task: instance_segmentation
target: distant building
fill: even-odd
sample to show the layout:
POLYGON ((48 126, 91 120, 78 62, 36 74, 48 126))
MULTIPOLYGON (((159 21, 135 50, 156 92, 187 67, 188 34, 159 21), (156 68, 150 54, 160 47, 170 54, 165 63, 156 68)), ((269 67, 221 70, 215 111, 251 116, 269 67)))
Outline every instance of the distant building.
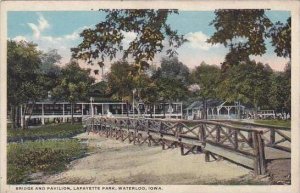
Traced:
POLYGON ((207 119, 237 119, 242 118, 245 113, 245 106, 244 106, 237 102, 233 103, 224 102, 219 100, 209 99, 210 100, 202 101, 195 101, 191 104, 185 109, 185 115, 186 119, 190 120, 205 119, 205 118, 207 114, 207 119))

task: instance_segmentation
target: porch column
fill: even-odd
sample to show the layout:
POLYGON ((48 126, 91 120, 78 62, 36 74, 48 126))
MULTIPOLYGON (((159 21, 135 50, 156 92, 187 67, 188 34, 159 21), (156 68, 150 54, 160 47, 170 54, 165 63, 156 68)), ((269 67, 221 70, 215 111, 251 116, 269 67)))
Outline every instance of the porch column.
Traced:
POLYGON ((102 117, 104 114, 104 107, 103 103, 101 103, 102 107, 102 117))
POLYGON ((156 113, 155 108, 156 108, 154 103, 153 117, 155 118, 156 117, 155 114, 156 113))
POLYGON ((182 103, 180 103, 181 113, 181 119, 183 119, 183 112, 182 103))
MULTIPOLYGON (((23 120, 23 111, 22 113, 23 107, 22 109, 23 105, 22 104, 20 108, 21 112, 20 111, 21 115, 21 127, 23 128, 24 123, 23 120)), ((26 115, 25 118, 26 120, 26 115)))
POLYGON ((65 122, 65 106, 63 102, 63 122, 65 122))
POLYGON ((42 103, 42 117, 41 122, 42 120, 42 125, 46 124, 45 123, 44 114, 44 103, 42 103))
POLYGON ((123 105, 125 104, 121 103, 121 115, 123 115, 123 105))

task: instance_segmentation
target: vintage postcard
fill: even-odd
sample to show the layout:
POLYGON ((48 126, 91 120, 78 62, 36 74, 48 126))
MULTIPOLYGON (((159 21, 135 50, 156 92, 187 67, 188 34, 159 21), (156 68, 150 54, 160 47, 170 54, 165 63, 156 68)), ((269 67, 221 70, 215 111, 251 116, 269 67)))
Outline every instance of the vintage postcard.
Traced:
POLYGON ((186 192, 193 193, 204 192, 272 192, 295 193, 300 191, 299 186, 299 101, 299 61, 300 3, 295 1, 86 1, 5 1, 1 3, 1 121, 1 193, 62 192, 186 192))

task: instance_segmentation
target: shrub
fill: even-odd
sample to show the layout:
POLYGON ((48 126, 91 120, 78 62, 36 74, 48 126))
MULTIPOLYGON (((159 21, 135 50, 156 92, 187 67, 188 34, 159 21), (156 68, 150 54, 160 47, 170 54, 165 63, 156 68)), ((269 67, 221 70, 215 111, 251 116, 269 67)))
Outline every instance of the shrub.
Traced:
POLYGON ((39 172, 48 173, 54 173, 63 170, 71 161, 84 155, 86 151, 86 147, 79 143, 77 140, 73 139, 74 140, 57 140, 35 141, 28 142, 22 143, 12 143, 8 145, 7 162, 7 180, 9 184, 26 183, 29 179, 29 175, 33 173, 39 172))

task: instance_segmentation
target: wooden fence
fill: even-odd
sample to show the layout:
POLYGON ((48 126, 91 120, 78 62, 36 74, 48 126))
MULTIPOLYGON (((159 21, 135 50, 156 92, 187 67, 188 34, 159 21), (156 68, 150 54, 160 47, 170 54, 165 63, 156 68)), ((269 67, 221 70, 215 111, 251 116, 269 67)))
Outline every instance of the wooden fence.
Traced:
MULTIPOLYGON (((276 133, 283 137, 286 141, 291 139, 281 132, 274 129, 256 129, 229 125, 221 122, 200 120, 195 121, 183 120, 149 119, 144 119, 121 117, 116 118, 100 117, 90 117, 84 120, 84 124, 88 132, 96 132, 102 135, 124 141, 127 140, 131 143, 138 144, 142 144, 146 143, 150 146, 153 144, 160 145, 165 149, 179 147, 182 155, 186 155, 190 153, 205 153, 205 160, 208 161, 212 158, 217 159, 222 157, 239 164, 254 170, 255 175, 266 174, 265 146, 275 147, 278 148, 280 140, 275 140, 276 133), (265 135, 270 132, 269 138, 265 135), (267 145, 264 141, 268 141, 267 145)), ((289 150, 285 146, 283 150, 289 150)))

